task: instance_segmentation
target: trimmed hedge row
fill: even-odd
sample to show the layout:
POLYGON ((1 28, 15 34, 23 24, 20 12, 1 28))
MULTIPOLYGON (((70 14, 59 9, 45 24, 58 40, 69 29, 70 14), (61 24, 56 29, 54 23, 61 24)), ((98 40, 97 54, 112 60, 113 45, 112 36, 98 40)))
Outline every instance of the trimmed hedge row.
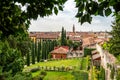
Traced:
POLYGON ((70 71, 74 69, 75 67, 76 66, 64 67, 65 66, 58 67, 54 66, 52 67, 44 66, 46 67, 40 66, 42 67, 38 66, 40 67, 33 68, 26 71, 27 72, 36 72, 40 70, 51 71, 70 71))

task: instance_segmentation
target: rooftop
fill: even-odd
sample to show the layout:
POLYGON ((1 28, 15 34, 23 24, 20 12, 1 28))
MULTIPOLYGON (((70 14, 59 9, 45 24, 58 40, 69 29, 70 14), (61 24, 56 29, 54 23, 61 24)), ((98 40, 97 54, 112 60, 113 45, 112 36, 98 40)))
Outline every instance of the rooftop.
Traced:
POLYGON ((54 53, 63 54, 67 54, 69 50, 67 48, 60 46, 62 47, 56 48, 52 51, 49 53, 54 53))

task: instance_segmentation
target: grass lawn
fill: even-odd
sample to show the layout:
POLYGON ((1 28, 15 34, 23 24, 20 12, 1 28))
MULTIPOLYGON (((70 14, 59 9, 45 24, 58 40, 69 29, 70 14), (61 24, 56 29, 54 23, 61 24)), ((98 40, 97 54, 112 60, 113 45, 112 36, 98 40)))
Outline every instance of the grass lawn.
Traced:
MULTIPOLYGON (((75 80, 74 74, 73 76, 71 73, 72 72, 57 72, 51 71, 47 71, 46 70, 47 74, 44 78, 44 80, 75 80)), ((38 71, 31 74, 33 75, 31 76, 35 77, 39 75, 40 73, 40 71, 38 71)))
POLYGON ((50 61, 44 62, 40 62, 30 66, 26 67, 25 67, 23 71, 26 70, 40 66, 44 66, 43 67, 47 66, 51 67, 49 66, 54 67, 54 66, 57 67, 61 67, 62 66, 66 67, 73 66, 77 66, 75 67, 79 69, 81 58, 78 59, 72 59, 60 60, 50 61))
POLYGON ((75 80, 73 75, 69 72, 47 72, 47 74, 44 79, 45 80, 75 80))
MULTIPOLYGON (((59 72, 51 71, 47 71, 46 70, 47 74, 44 78, 43 80, 88 80, 88 72, 80 71, 66 72, 59 72)), ((31 74, 33 75, 31 76, 35 77, 39 75, 40 73, 40 71, 38 71, 31 74)))
MULTIPOLYGON (((61 67, 62 66, 67 67, 71 67, 71 66, 75 67, 73 70, 64 72, 56 71, 47 71, 46 70, 47 74, 44 79, 45 80, 85 80, 83 79, 88 80, 88 70, 87 72, 88 62, 89 58, 87 57, 83 57, 85 58, 76 58, 72 59, 58 60, 44 62, 40 62, 27 67, 25 67, 23 71, 27 71, 28 70, 33 69, 40 66, 41 67, 47 67, 45 66, 50 67, 55 67, 53 66, 57 67, 61 67), (81 70, 79 69, 82 68, 81 70), (75 71, 74 73, 72 72, 75 71), (79 72, 76 72, 77 71, 79 72)), ((41 71, 36 71, 38 72, 32 72, 32 77, 36 77, 39 76, 41 71)))
POLYGON ((84 58, 82 58, 81 63, 81 70, 87 70, 89 63, 89 57, 88 56, 84 58))

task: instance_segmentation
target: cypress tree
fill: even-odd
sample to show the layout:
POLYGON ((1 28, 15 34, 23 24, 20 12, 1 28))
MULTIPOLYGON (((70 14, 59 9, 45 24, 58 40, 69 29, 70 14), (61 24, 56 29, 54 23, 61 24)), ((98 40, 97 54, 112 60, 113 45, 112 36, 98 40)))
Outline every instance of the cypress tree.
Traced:
POLYGON ((46 61, 46 49, 47 51, 46 40, 44 43, 44 58, 46 61))
POLYGON ((57 40, 54 40, 54 46, 55 46, 59 45, 57 44, 57 40))
POLYGON ((66 37, 66 32, 62 26, 61 38, 61 46, 65 46, 67 44, 66 37))
POLYGON ((43 60, 43 42, 42 40, 41 49, 41 57, 43 60))
POLYGON ((51 52, 54 48, 54 46, 53 41, 50 41, 50 50, 51 52))
POLYGON ((40 55, 41 45, 41 41, 39 41, 38 43, 38 47, 37 51, 38 49, 37 56, 37 62, 41 61, 40 60, 40 55))
POLYGON ((52 51, 50 49, 51 46, 50 45, 50 39, 48 42, 48 52, 52 51))
POLYGON ((37 52, 38 44, 36 40, 35 43, 35 49, 34 47, 35 51, 35 61, 37 56, 38 52, 37 54, 38 50, 37 52))
POLYGON ((49 49, 49 43, 47 39, 46 44, 46 59, 48 59, 49 49))
POLYGON ((32 64, 35 64, 35 45, 33 41, 32 46, 32 55, 31 53, 32 57, 32 64))
POLYGON ((30 66, 30 55, 31 54, 27 53, 27 66, 30 66))
POLYGON ((64 28, 62 26, 61 38, 61 45, 64 45, 64 28))
POLYGON ((66 34, 66 30, 64 30, 64 44, 66 47, 67 43, 67 39, 66 34))
POLYGON ((43 41, 42 44, 42 59, 45 59, 45 41, 43 41))

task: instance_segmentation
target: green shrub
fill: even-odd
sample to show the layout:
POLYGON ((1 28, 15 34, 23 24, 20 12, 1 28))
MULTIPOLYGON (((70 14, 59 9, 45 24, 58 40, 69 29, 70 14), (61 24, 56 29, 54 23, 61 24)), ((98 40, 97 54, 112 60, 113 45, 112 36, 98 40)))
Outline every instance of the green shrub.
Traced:
MULTIPOLYGON (((16 75, 7 77, 5 80, 32 80, 32 76, 31 73, 25 72, 24 73, 22 72, 18 73, 16 75)), ((1 79, 0 78, 0 80, 1 80, 1 79)))
POLYGON ((75 78, 75 80, 88 80, 88 73, 83 71, 73 71, 72 74, 75 78))
POLYGON ((120 69, 117 70, 116 80, 120 80, 120 69))
POLYGON ((96 49, 93 48, 91 49, 92 48, 84 48, 84 56, 91 55, 91 52, 96 49))
POLYGON ((44 75, 44 76, 48 74, 44 71, 41 71, 40 75, 44 75))
POLYGON ((56 70, 56 66, 54 66, 53 68, 54 72, 56 70))
POLYGON ((36 68, 34 68, 29 71, 31 72, 35 72, 40 70, 40 68, 38 67, 36 68))
POLYGON ((43 80, 43 78, 48 74, 44 71, 41 71, 40 76, 39 75, 38 80, 43 80))
POLYGON ((50 65, 49 70, 52 70, 52 67, 50 65))
POLYGON ((61 68, 61 71, 64 71, 65 69, 65 67, 63 65, 61 68))
POLYGON ((105 80, 105 69, 102 67, 100 67, 100 72, 98 76, 100 78, 98 79, 105 80))
POLYGON ((114 66, 111 70, 111 75, 110 73, 111 79, 115 79, 114 78, 115 71, 114 66))
POLYGON ((45 70, 48 70, 48 68, 49 67, 45 66, 45 70))

